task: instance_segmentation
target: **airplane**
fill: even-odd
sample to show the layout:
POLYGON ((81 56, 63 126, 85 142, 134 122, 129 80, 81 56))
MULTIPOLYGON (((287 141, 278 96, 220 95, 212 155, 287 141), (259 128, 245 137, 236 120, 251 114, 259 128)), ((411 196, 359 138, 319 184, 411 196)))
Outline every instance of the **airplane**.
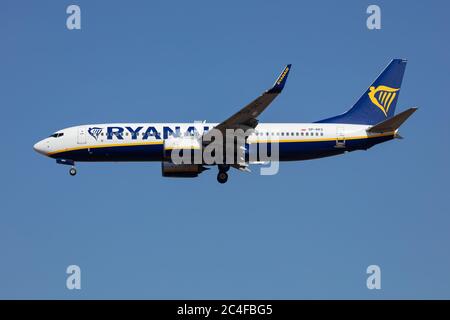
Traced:
POLYGON ((407 60, 403 59, 393 59, 351 108, 342 114, 311 123, 259 123, 258 117, 283 90, 291 67, 290 63, 284 68, 272 87, 229 118, 220 123, 195 122, 191 123, 117 123, 84 125, 71 127, 59 130, 34 145, 34 150, 43 155, 55 159, 58 164, 70 165, 69 175, 76 176, 75 162, 122 162, 141 161, 160 162, 163 177, 196 177, 204 171, 214 166, 218 167, 217 181, 224 184, 228 179, 228 172, 231 167, 244 171, 249 171, 249 164, 264 164, 264 159, 249 160, 249 148, 265 144, 270 146, 276 142, 278 147, 278 161, 295 161, 321 158, 358 150, 366 150, 378 144, 401 137, 398 132, 399 128, 418 108, 410 108, 397 114, 395 112, 407 60), (242 148, 244 157, 227 162, 205 163, 174 163, 167 154, 177 145, 181 149, 191 150, 205 146, 205 138, 213 132, 224 133, 228 130, 251 130, 250 134, 245 136, 242 148))

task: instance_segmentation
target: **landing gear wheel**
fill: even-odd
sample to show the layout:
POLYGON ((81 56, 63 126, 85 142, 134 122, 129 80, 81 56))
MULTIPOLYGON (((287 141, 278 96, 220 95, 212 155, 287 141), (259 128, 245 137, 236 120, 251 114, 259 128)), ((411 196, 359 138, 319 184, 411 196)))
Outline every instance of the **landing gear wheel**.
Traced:
POLYGON ((75 176, 77 172, 77 170, 73 167, 69 170, 69 174, 72 176, 75 176))
POLYGON ((222 184, 226 183, 228 179, 228 174, 226 172, 222 172, 222 171, 218 173, 217 177, 217 181, 222 184))

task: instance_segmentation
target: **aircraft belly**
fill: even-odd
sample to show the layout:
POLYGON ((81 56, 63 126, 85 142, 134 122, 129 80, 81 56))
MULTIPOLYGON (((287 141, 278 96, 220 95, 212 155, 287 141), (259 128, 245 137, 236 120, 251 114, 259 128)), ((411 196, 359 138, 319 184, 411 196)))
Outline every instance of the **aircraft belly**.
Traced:
MULTIPOLYGON (((369 148, 375 145, 392 139, 392 136, 385 136, 381 137, 367 139, 352 139, 346 140, 344 148, 336 148, 336 140, 319 141, 307 142, 303 141, 299 142, 281 142, 279 145, 279 157, 280 161, 285 161, 306 160, 338 155, 347 151, 364 150, 369 148)), ((270 147, 267 148, 270 152, 270 147)))
POLYGON ((101 162, 110 161, 114 162, 117 161, 129 162, 136 161, 161 161, 163 152, 162 153, 163 144, 152 144, 150 145, 120 146, 106 147, 88 148, 63 152, 51 156, 54 158, 60 158, 78 161, 101 162))
MULTIPOLYGON (((88 147, 81 149, 65 151, 55 154, 50 156, 57 159, 69 159, 75 161, 87 161, 91 162, 116 161, 130 162, 135 161, 162 161, 163 149, 163 144, 150 144, 148 145, 137 145, 111 146, 90 148, 88 147)), ((367 149, 376 144, 390 140, 394 137, 391 136, 380 137, 367 139, 353 139, 345 140, 345 148, 336 148, 336 140, 316 141, 307 142, 303 141, 287 142, 283 142, 279 143, 279 161, 285 161, 306 160, 337 155, 349 151, 367 149)), ((261 148, 261 142, 258 147, 259 152, 265 153, 264 149, 268 151, 269 156, 273 158, 270 145, 266 148, 261 148)), ((263 160, 259 156, 257 160, 263 160)), ((256 149, 251 149, 254 153, 256 149)))

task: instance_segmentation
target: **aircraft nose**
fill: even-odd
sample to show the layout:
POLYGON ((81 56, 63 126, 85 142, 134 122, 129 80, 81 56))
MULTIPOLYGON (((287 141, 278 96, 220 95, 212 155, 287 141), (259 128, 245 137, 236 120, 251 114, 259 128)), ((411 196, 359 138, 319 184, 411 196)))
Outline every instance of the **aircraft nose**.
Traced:
POLYGON ((44 141, 45 140, 42 140, 33 145, 33 149, 37 152, 41 154, 46 155, 46 145, 44 141))

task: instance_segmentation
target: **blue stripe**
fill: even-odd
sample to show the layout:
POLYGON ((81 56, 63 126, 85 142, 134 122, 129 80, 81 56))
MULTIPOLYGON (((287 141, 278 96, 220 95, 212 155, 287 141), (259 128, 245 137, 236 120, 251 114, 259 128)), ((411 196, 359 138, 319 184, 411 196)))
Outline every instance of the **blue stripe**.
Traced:
MULTIPOLYGON (((163 149, 163 144, 156 144, 154 145, 145 145, 121 146, 76 150, 54 154, 50 157, 57 159, 66 159, 76 161, 90 161, 94 162, 101 161, 162 161, 163 149)), ((325 157, 340 154, 346 151, 363 150, 367 149, 376 144, 384 142, 393 139, 393 135, 367 139, 347 140, 345 143, 345 148, 339 149, 335 148, 336 140, 328 141, 306 142, 283 142, 279 144, 279 158, 281 161, 300 160, 304 160, 325 157)))

